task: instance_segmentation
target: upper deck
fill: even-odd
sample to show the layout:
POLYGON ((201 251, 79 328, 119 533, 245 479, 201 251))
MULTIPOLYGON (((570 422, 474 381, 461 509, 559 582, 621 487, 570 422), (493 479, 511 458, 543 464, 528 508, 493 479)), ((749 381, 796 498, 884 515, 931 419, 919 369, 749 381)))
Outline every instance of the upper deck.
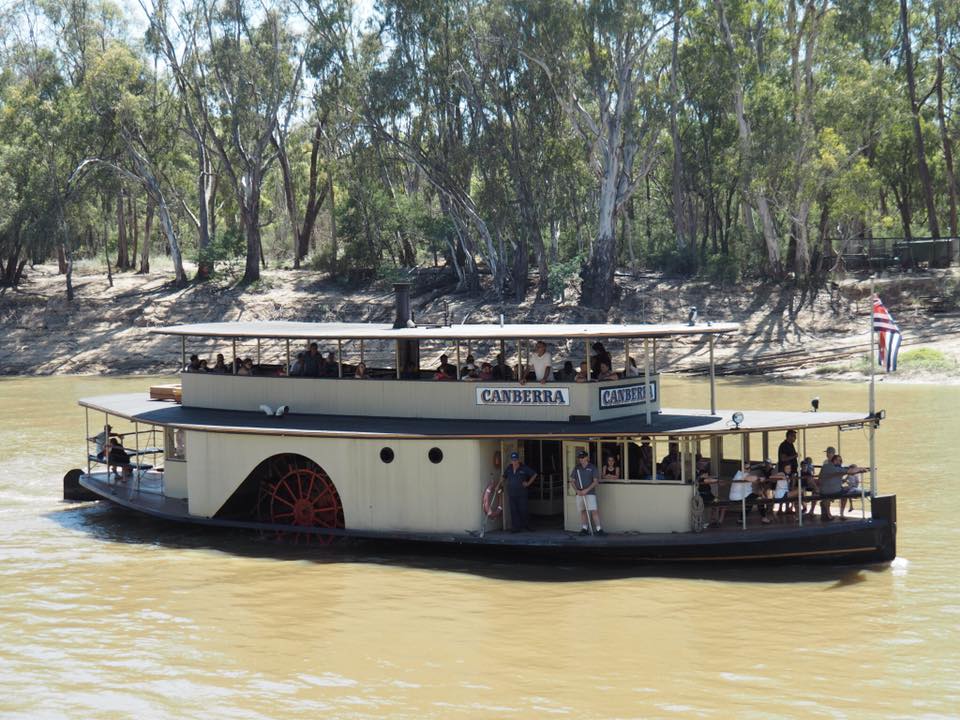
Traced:
POLYGON ((238 359, 237 344, 256 342, 257 366, 265 370, 240 377, 233 361, 225 373, 184 372, 181 380, 183 407, 237 411, 255 411, 261 406, 288 406, 291 413, 379 417, 558 422, 597 422, 660 412, 660 379, 655 360, 655 343, 658 338, 692 336, 712 343, 717 335, 737 331, 736 323, 666 324, 477 324, 413 326, 412 322, 382 323, 316 323, 271 321, 263 322, 206 323, 157 328, 153 332, 181 337, 181 367, 187 368, 188 342, 212 344, 238 359), (566 362, 576 369, 586 362, 588 380, 554 377, 547 383, 527 380, 536 341, 551 345, 551 370, 556 375, 566 362), (302 342, 323 344, 333 357, 325 377, 290 377, 302 342), (454 365, 453 382, 433 381, 431 372, 436 362, 423 362, 426 352, 448 354, 454 365), (467 377, 464 363, 474 355, 476 367, 502 357, 500 378, 467 377), (353 381, 358 364, 377 364, 375 377, 364 382, 353 381), (603 353, 617 377, 600 380, 597 371, 603 353), (270 365, 260 364, 265 343, 270 365), (601 343, 611 343, 609 352, 601 343))

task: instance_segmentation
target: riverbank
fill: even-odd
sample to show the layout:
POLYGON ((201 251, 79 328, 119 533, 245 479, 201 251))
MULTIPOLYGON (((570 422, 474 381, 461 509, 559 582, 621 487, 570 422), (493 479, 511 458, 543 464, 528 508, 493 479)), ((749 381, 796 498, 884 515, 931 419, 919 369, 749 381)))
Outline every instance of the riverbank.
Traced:
MULTIPOLYGON (((66 303, 64 278, 50 265, 29 269, 21 287, 0 294, 0 375, 98 374, 153 374, 174 372, 179 362, 179 348, 167 338, 150 334, 149 328, 180 323, 249 320, 388 322, 393 320, 393 293, 389 282, 372 282, 347 288, 322 273, 310 271, 266 270, 260 282, 243 288, 229 276, 179 289, 172 285, 172 274, 160 271, 147 276, 130 273, 113 274, 112 287, 105 273, 80 268, 75 275, 75 301, 66 303)), ((415 273, 411 304, 420 322, 498 322, 501 311, 507 322, 683 322, 694 305, 701 320, 741 322, 741 333, 720 339, 715 354, 720 374, 765 374, 786 378, 852 379, 864 377, 869 339, 869 281, 848 276, 817 291, 770 285, 728 287, 656 274, 617 275, 621 301, 606 315, 577 305, 572 290, 558 303, 535 303, 532 292, 521 305, 501 305, 494 294, 454 294, 455 278, 444 270, 429 268, 415 273)), ((960 382, 960 314, 955 301, 960 272, 949 270, 879 277, 875 286, 904 333, 900 372, 884 379, 897 382, 960 382)), ((681 339, 658 344, 658 365, 694 375, 707 372, 708 344, 681 339)))

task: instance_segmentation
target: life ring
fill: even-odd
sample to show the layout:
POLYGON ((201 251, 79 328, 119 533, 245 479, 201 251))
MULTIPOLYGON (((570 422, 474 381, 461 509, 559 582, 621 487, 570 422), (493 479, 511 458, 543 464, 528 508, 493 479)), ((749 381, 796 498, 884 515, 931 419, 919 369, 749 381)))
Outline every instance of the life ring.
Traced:
POLYGON ((496 481, 491 481, 485 489, 482 499, 482 505, 485 516, 489 518, 497 518, 503 513, 502 490, 498 488, 499 483, 496 481))

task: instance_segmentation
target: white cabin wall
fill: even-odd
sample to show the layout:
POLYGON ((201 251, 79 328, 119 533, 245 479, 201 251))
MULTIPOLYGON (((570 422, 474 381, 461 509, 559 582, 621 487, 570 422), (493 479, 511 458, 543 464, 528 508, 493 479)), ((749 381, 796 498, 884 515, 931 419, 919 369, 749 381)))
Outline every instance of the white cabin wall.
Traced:
MULTIPOLYGON (((687 532, 691 530, 691 515, 692 485, 677 483, 601 483, 598 489, 598 506, 603 528, 608 532, 687 532)), ((574 533, 580 529, 580 514, 576 507, 575 495, 568 493, 565 497, 565 529, 574 533)))
POLYGON ((358 529, 464 533, 480 528, 482 491, 494 470, 492 463, 497 442, 469 440, 403 440, 316 438, 290 437, 190 431, 187 439, 188 455, 189 513, 203 517, 212 517, 255 467, 266 458, 279 453, 296 453, 311 459, 322 467, 334 482, 343 504, 347 529, 358 529), (380 449, 391 446, 395 454, 393 462, 386 464, 380 460, 380 449), (434 465, 427 456, 433 446, 443 451, 443 461, 434 465))
MULTIPOLYGON (((287 404, 293 414, 338 414, 363 416, 471 419, 498 419, 568 421, 571 415, 581 415, 600 420, 640 414, 646 411, 646 404, 600 409, 599 396, 602 389, 642 384, 642 379, 635 378, 605 383, 550 383, 546 385, 491 382, 447 382, 380 380, 357 381, 350 379, 322 378, 239 377, 228 375, 182 373, 182 403, 186 407, 210 408, 257 412, 262 403, 274 408, 287 404), (570 405, 481 405, 477 403, 476 391, 478 386, 538 391, 564 388, 569 392, 570 405)), ((658 391, 651 408, 655 412, 661 408, 658 391)), ((659 390, 659 375, 650 378, 659 390)))

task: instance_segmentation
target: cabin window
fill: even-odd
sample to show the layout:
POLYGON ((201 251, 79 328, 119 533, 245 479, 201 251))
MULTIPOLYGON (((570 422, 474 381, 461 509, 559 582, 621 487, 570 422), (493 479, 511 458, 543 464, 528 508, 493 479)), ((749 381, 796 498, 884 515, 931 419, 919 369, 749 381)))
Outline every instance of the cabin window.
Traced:
POLYGON ((439 448, 435 447, 430 449, 428 453, 428 457, 431 462, 435 464, 439 464, 443 459, 443 452, 439 448))
POLYGON ((171 460, 186 460, 186 435, 184 429, 167 427, 165 430, 165 458, 171 460))
POLYGON ((395 455, 393 449, 389 447, 385 447, 380 450, 380 458, 383 463, 387 464, 391 463, 394 459, 395 455))

